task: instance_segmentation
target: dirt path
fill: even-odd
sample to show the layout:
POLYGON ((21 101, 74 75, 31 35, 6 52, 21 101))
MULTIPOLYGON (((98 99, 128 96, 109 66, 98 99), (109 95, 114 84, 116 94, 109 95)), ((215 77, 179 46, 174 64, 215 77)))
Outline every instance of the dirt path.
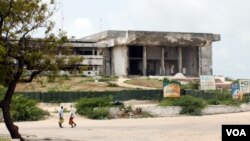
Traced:
POLYGON ((119 77, 116 83, 117 85, 121 87, 132 88, 144 89, 149 90, 154 90, 158 88, 153 88, 149 87, 139 86, 130 84, 124 83, 126 80, 130 80, 131 79, 120 77, 119 77))
MULTIPOLYGON (((91 120, 81 117, 76 117, 77 127, 71 129, 67 122, 67 118, 64 123, 64 128, 59 128, 57 122, 57 114, 53 114, 53 116, 46 120, 34 122, 20 122, 16 123, 19 127, 22 134, 26 137, 37 139, 67 140, 86 141, 155 141, 221 141, 221 124, 250 124, 250 112, 245 112, 243 113, 225 114, 193 117, 193 116, 166 117, 162 118, 129 119, 100 120, 91 120)), ((8 134, 8 133, 4 124, 0 122, 0 134, 8 134)), ((67 112, 64 117, 68 117, 67 112)))

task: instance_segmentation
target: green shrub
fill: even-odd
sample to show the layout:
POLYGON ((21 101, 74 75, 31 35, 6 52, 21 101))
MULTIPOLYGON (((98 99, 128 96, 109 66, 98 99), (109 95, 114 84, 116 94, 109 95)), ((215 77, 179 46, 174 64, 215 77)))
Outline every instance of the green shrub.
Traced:
POLYGON ((109 109, 110 108, 105 107, 101 107, 99 108, 94 108, 90 113, 88 116, 88 118, 95 119, 109 119, 110 118, 109 109))
POLYGON ((190 82, 190 83, 183 85, 181 85, 181 89, 199 89, 199 83, 195 82, 190 82))
POLYGON ((49 114, 47 111, 43 111, 43 110, 37 107, 36 106, 37 102, 33 100, 31 100, 23 96, 15 96, 11 104, 11 111, 12 117, 14 121, 34 121, 46 118, 49 114))
POLYGON ((96 119, 110 118, 109 117, 109 110, 108 110, 111 105, 112 99, 112 97, 110 97, 106 96, 106 97, 86 98, 82 98, 77 102, 76 106, 77 112, 78 114, 83 115, 89 118, 96 119))
POLYGON ((154 117, 155 116, 150 113, 145 111, 143 111, 140 116, 142 118, 154 117))
POLYGON ((163 82, 168 82, 177 83, 181 83, 179 81, 175 80, 171 80, 167 78, 165 78, 164 77, 163 82))
POLYGON ((205 109, 206 103, 203 99, 196 98, 191 96, 184 96, 179 99, 181 100, 179 100, 174 103, 176 107, 177 106, 181 106, 182 108, 181 114, 197 115, 201 115, 201 112, 204 107, 205 109))
POLYGON ((229 99, 211 99, 207 100, 207 103, 211 105, 227 105, 236 106, 240 106, 240 104, 245 103, 244 100, 242 101, 235 100, 231 98, 229 99))
POLYGON ((162 101, 160 105, 163 106, 171 106, 169 105, 176 106, 181 106, 182 108, 182 110, 180 114, 197 115, 201 115, 201 112, 204 107, 205 109, 206 103, 203 99, 197 98, 190 96, 182 96, 182 97, 178 99, 174 98, 176 99, 171 98, 173 99, 166 99, 162 101))
POLYGON ((225 105, 237 106, 241 106, 239 105, 243 102, 236 100, 235 100, 231 98, 231 99, 222 100, 220 103, 220 104, 225 105))
POLYGON ((2 100, 6 91, 6 88, 0 85, 0 100, 2 100))
POLYGON ((179 100, 179 98, 166 98, 162 101, 161 101, 159 105, 162 106, 174 106, 175 104, 173 103, 177 103, 175 102, 179 100))
POLYGON ((234 99, 233 99, 231 94, 230 91, 224 90, 222 92, 217 90, 215 91, 210 91, 206 92, 209 93, 206 95, 211 95, 207 97, 209 98, 206 98, 206 100, 208 104, 217 105, 226 105, 239 106, 240 104, 249 102, 249 97, 247 95, 243 96, 243 100, 241 101, 234 99))
POLYGON ((207 100, 207 103, 210 105, 217 105, 221 104, 221 101, 217 99, 211 99, 207 100))
POLYGON ((185 95, 187 95, 199 98, 208 99, 218 99, 220 100, 229 98, 231 99, 232 97, 230 91, 226 90, 211 90, 207 91, 195 90, 185 90, 185 95))
POLYGON ((104 97, 88 98, 81 98, 76 105, 76 108, 80 109, 85 108, 90 108, 101 107, 105 107, 110 106, 112 101, 112 97, 106 96, 104 97))
POLYGON ((250 101, 250 94, 248 93, 249 94, 244 94, 243 97, 242 103, 249 103, 250 101))

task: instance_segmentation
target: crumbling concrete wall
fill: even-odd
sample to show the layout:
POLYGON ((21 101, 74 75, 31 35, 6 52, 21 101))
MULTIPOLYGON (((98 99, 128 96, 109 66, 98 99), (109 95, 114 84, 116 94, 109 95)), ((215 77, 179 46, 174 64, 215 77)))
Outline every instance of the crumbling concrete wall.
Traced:
MULTIPOLYGON (((101 44, 106 45, 107 48, 114 48, 114 52, 110 54, 113 56, 106 59, 104 55, 104 66, 103 72, 112 74, 121 75, 128 75, 128 64, 129 60, 127 56, 128 49, 124 50, 121 46, 143 46, 149 47, 145 55, 148 59, 142 64, 147 64, 147 60, 160 60, 165 67, 163 68, 164 74, 169 75, 169 74, 173 75, 178 72, 181 68, 185 67, 188 74, 195 76, 203 74, 204 75, 212 75, 212 42, 220 40, 220 34, 202 33, 173 32, 163 32, 141 31, 119 31, 109 30, 82 38, 83 41, 87 41, 101 44), (178 49, 182 48, 191 48, 189 53, 185 55, 185 50, 180 52, 182 52, 182 57, 178 57, 178 49), (165 58, 163 62, 161 59, 162 53, 160 49, 158 50, 159 45, 160 46, 165 48, 164 56, 165 58), (171 66, 174 66, 175 70, 174 73, 170 73, 171 66), (194 52, 190 51, 193 50, 194 52)), ((152 65, 157 66, 157 73, 161 66, 158 62, 151 61, 152 65)), ((144 65, 143 69, 145 74, 145 65, 144 65)))
POLYGON ((113 55, 112 53, 113 57, 114 69, 114 74, 120 76, 125 76, 127 75, 128 63, 128 47, 126 46, 117 46, 113 48, 113 55))
POLYGON ((150 60, 160 60, 161 58, 161 48, 158 46, 147 46, 147 59, 150 60))
POLYGON ((142 45, 151 46, 149 45, 158 46, 203 46, 209 41, 211 42, 220 40, 220 35, 216 34, 206 33, 198 33, 176 32, 163 32, 141 31, 119 31, 110 30, 92 35, 86 37, 81 39, 81 40, 86 41, 98 42, 99 43, 107 44, 108 47, 111 47, 121 45, 142 45))
POLYGON ((182 49, 183 58, 182 62, 183 60, 183 71, 186 71, 186 74, 185 72, 181 72, 185 75, 190 76, 198 76, 199 74, 199 68, 198 64, 199 66, 198 56, 199 58, 198 53, 199 49, 196 47, 187 47, 182 49))
POLYGON ((112 48, 104 48, 102 49, 103 59, 103 65, 101 74, 104 75, 112 75, 112 48))
POLYGON ((201 47, 200 48, 199 54, 199 58, 200 64, 199 62, 200 70, 200 75, 211 75, 213 74, 212 63, 212 43, 209 43, 201 47))

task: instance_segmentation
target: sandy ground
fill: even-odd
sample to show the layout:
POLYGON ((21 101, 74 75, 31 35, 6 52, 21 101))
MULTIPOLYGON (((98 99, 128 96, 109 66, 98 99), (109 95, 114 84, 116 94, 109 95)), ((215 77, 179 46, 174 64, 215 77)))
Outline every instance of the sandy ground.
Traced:
POLYGON ((130 88, 138 88, 136 89, 141 88, 139 89, 153 90, 158 89, 156 88, 147 87, 135 85, 124 83, 126 80, 130 80, 131 79, 120 77, 119 78, 116 82, 117 85, 121 87, 130 88))
MULTIPOLYGON (((124 119, 102 120, 92 120, 77 116, 75 120, 77 122, 77 126, 71 129, 67 122, 68 113, 64 114, 66 118, 64 124, 64 128, 59 128, 57 123, 58 121, 58 117, 56 113, 46 120, 34 122, 19 122, 15 123, 19 126, 21 134, 25 137, 30 139, 61 140, 91 141, 167 141, 221 141, 221 124, 250 124, 250 112, 245 112, 241 113, 224 114, 192 117, 194 116, 183 116, 173 117, 155 118, 133 119, 124 119)), ((8 133, 4 124, 0 122, 0 135, 8 134, 8 133)))

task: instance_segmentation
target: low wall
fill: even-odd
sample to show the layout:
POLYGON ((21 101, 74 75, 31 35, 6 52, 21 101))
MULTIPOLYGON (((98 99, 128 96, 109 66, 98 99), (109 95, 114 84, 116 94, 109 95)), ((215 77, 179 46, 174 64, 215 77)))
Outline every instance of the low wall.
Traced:
POLYGON ((149 113, 155 116, 160 117, 172 116, 176 116, 179 115, 180 112, 182 108, 178 106, 169 106, 165 107, 159 106, 151 106, 147 107, 142 107, 142 111, 148 112, 149 113))
MULTIPOLYGON (((218 105, 210 105, 203 109, 202 111, 202 115, 222 114, 227 113, 232 113, 241 112, 250 111, 250 103, 246 104, 241 104, 240 106, 236 106, 218 105)), ((180 112, 182 108, 179 106, 169 106, 165 107, 161 106, 150 106, 146 107, 142 107, 142 110, 146 112, 148 112, 155 116, 163 117, 170 116, 176 116, 180 115, 180 112)))
POLYGON ((206 107, 206 108, 202 110, 202 115, 220 114, 228 113, 232 113, 241 112, 250 111, 250 103, 246 104, 242 104, 239 106, 235 106, 219 105, 210 105, 206 107))

